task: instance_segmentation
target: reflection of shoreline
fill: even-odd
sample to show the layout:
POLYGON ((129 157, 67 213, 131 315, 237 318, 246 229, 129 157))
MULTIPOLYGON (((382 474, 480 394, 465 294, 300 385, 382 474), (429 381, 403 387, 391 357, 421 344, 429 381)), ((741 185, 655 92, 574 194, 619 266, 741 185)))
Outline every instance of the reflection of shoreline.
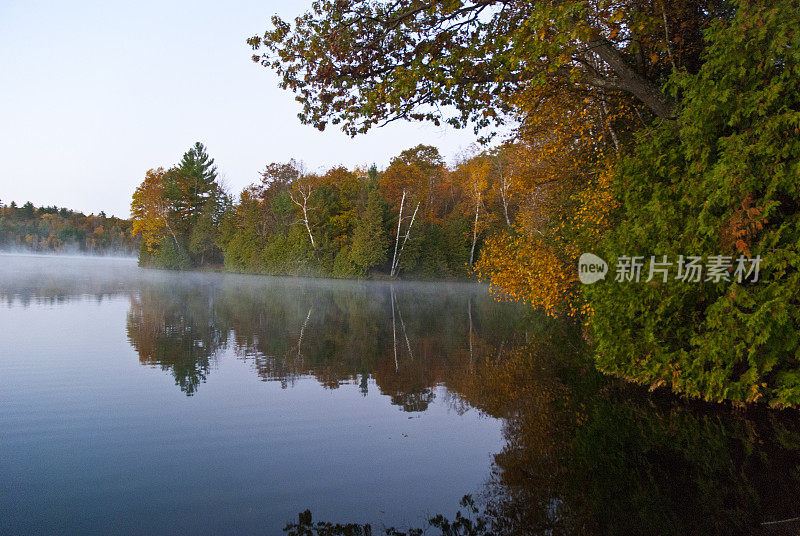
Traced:
POLYGON ((268 279, 269 285, 252 285, 252 279, 211 276, 188 281, 172 277, 143 283, 131 292, 127 326, 128 337, 143 364, 156 365, 170 372, 187 395, 192 395, 208 375, 208 360, 228 347, 236 357, 250 363, 257 375, 266 381, 276 380, 286 385, 299 376, 312 376, 329 389, 365 378, 374 378, 381 392, 392 397, 393 403, 408 411, 424 411, 432 399, 434 385, 447 382, 456 370, 470 366, 469 348, 492 354, 496 339, 512 339, 521 321, 517 305, 496 303, 482 287, 463 285, 449 292, 438 285, 302 280, 296 278, 268 279), (488 326, 483 334, 478 328, 488 326))
MULTIPOLYGON (((469 406, 503 420, 504 448, 494 456, 493 471, 482 493, 461 506, 461 534, 475 536, 515 536, 521 534, 662 534, 666 535, 793 534, 800 509, 800 422, 793 413, 770 411, 736 412, 718 405, 683 400, 666 393, 649 393, 646 389, 598 374, 564 343, 563 335, 554 330, 528 345, 516 345, 504 358, 483 356, 472 373, 454 377, 446 388, 469 406)), ((299 524, 290 524, 297 534, 358 534, 354 526, 347 533, 336 518, 317 520, 316 529, 301 515, 299 524)), ((458 523, 457 505, 420 529, 436 535, 448 524, 458 523)))
MULTIPOLYGON (((287 387, 299 378, 309 378, 328 390, 355 384, 365 396, 373 389, 388 397, 398 412, 433 412, 431 402, 456 412, 476 411, 503 420, 504 448, 494 456, 493 473, 477 503, 495 534, 539 533, 698 534, 762 533, 762 523, 789 519, 800 514, 800 421, 796 413, 763 410, 733 411, 723 406, 683 400, 666 393, 652 392, 596 373, 581 344, 577 328, 544 319, 523 320, 519 306, 495 303, 481 287, 461 285, 447 292, 440 285, 397 284, 162 272, 135 269, 103 272, 83 269, 87 263, 67 262, 56 274, 28 271, 0 278, 0 297, 18 296, 54 302, 116 297, 128 300, 127 335, 143 366, 156 367, 173 378, 177 389, 190 396, 215 379, 215 359, 241 359, 262 381, 276 381, 287 387)), ((37 260, 35 264, 53 269, 59 264, 37 260)))

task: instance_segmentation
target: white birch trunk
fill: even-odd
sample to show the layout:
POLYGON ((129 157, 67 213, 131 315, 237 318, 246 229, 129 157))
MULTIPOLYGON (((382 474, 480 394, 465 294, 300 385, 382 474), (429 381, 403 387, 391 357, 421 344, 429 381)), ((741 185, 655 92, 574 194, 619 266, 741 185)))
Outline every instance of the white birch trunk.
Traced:
POLYGON ((411 228, 413 227, 413 224, 421 202, 418 202, 412 215, 411 220, 405 234, 403 241, 397 254, 395 264, 392 271, 393 277, 397 273, 399 265, 400 258, 405 245, 409 237, 411 228))
POLYGON ((501 171, 500 191, 504 214, 504 215, 508 228, 511 228, 510 218, 508 212, 508 201, 507 194, 509 186, 507 179, 505 174, 501 171))
POLYGON ((307 208, 308 201, 311 195, 311 190, 310 187, 305 190, 300 190, 299 192, 302 202, 298 201, 295 197, 294 194, 290 192, 290 197, 294 204, 301 208, 303 216, 303 222, 307 230, 312 247, 315 248, 315 241, 310 226, 308 215, 308 206, 307 208))
POLYGON ((398 251, 398 247, 400 239, 400 231, 401 227, 404 202, 406 196, 406 192, 404 189, 401 201, 398 219, 398 225, 397 229, 395 246, 394 251, 390 273, 390 277, 394 278, 395 274, 395 268, 397 263, 398 251))
POLYGON ((479 210, 481 198, 481 192, 478 190, 477 194, 475 215, 473 231, 473 237, 469 265, 471 267, 473 266, 475 249, 477 238, 477 233, 479 218, 479 210))

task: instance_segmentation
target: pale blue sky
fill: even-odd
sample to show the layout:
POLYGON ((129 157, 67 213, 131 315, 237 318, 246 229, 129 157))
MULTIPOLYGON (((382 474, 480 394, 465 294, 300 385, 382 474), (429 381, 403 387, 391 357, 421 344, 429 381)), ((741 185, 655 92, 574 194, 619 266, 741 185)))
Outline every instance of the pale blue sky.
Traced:
POLYGON ((297 121, 298 106, 291 93, 277 89, 277 75, 253 63, 245 38, 265 30, 273 13, 289 18, 305 10, 312 0, 274 1, 91 1, 0 0, 0 200, 5 203, 31 201, 38 205, 59 205, 83 211, 128 217, 131 194, 149 168, 173 165, 196 140, 205 143, 233 193, 255 180, 267 162, 302 159, 311 171, 339 164, 351 166, 375 162, 381 167, 402 150, 423 142, 438 146, 448 161, 474 141, 473 133, 425 124, 397 123, 353 139, 335 130, 322 133, 297 121))

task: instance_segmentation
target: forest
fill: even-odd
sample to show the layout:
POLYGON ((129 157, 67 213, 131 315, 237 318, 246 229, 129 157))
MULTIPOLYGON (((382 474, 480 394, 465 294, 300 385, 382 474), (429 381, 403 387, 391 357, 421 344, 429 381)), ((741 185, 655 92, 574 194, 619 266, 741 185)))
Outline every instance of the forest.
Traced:
POLYGON ((307 173, 300 161, 268 164, 257 182, 244 189, 235 200, 218 184, 216 165, 200 142, 186 152, 178 165, 165 171, 162 167, 150 171, 134 195, 132 207, 134 233, 142 235, 140 263, 174 270, 222 263, 230 271, 272 274, 391 278, 401 276, 416 278, 465 278, 475 271, 485 239, 512 229, 512 222, 524 202, 521 182, 526 175, 525 148, 509 143, 490 150, 463 155, 457 165, 448 167, 436 147, 420 145, 399 153, 382 172, 375 166, 363 169, 332 168, 323 173, 307 173))
POLYGON ((549 314, 583 326, 597 369, 626 379, 707 400, 784 407, 800 405, 800 89, 800 7, 793 1, 654 0, 522 2, 460 1, 368 2, 364 0, 321 0, 293 22, 274 17, 265 33, 248 38, 255 62, 276 72, 301 105, 300 121, 322 129, 334 125, 353 137, 393 120, 415 120, 475 129, 485 143, 448 166, 434 147, 420 146, 403 151, 384 170, 333 168, 323 173, 308 173, 298 161, 268 164, 257 181, 234 198, 219 186, 214 162, 199 142, 186 153, 176 167, 151 169, 132 199, 133 231, 142 237, 141 263, 170 269, 220 263, 232 271, 345 277, 474 278, 489 283, 498 297, 525 302, 549 314), (613 270, 631 259, 717 259, 716 277, 652 279, 616 277, 586 287, 578 281, 578 258, 587 251, 598 255, 613 270), (759 259, 760 277, 746 281, 732 276, 734 259, 759 259), (498 140, 499 128, 513 127, 513 135, 498 140))
POLYGON ((87 215, 67 209, 54 206, 46 207, 36 207, 29 201, 21 206, 12 201, 7 205, 0 203, 0 250, 4 250, 47 253, 65 253, 131 255, 135 254, 138 247, 139 239, 131 234, 131 224, 129 220, 106 216, 104 212, 87 215))

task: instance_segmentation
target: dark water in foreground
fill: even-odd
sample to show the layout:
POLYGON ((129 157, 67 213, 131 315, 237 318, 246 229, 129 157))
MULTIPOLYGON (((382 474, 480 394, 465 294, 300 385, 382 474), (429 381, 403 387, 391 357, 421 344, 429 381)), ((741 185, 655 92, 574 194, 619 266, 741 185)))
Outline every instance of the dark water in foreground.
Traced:
POLYGON ((482 287, 463 284, 365 283, 145 271, 126 260, 0 256, 0 534, 277 534, 303 510, 312 510, 315 520, 370 523, 374 526, 425 527, 427 518, 438 513, 453 518, 462 495, 472 494, 480 517, 494 534, 796 534, 800 524, 785 520, 800 516, 800 418, 797 413, 738 412, 645 392, 595 374, 574 329, 532 315, 520 306, 494 303, 482 287))

